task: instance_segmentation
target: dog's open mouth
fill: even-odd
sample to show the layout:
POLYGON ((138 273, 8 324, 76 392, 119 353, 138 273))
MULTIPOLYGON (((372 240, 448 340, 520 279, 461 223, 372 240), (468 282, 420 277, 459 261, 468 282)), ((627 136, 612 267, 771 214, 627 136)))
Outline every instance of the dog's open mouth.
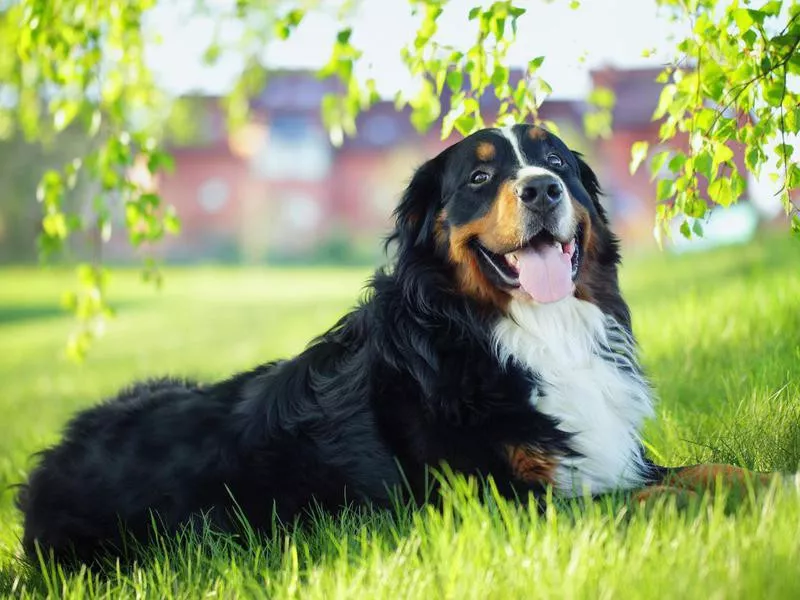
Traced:
POLYGON ((487 274, 498 286, 513 289, 520 288, 539 303, 554 302, 572 294, 574 289, 574 281, 579 271, 581 260, 581 233, 579 229, 575 236, 567 242, 557 240, 549 232, 540 232, 523 245, 511 251, 501 254, 493 252, 484 246, 476 239, 475 244, 487 274))

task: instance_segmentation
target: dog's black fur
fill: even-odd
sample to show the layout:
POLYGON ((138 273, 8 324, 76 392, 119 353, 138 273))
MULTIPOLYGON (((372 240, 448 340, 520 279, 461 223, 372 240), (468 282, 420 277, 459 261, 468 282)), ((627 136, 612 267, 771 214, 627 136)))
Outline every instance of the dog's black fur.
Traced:
MULTIPOLYGON (((93 559, 102 548, 118 552, 124 542, 121 532, 146 540, 155 514, 164 531, 173 532, 203 512, 221 530, 237 529, 236 506, 255 529, 268 529, 274 517, 290 521, 314 501, 332 512, 351 502, 388 506, 395 490, 409 490, 417 500, 425 500, 427 469, 446 463, 457 472, 493 477, 501 493, 543 492, 546 481, 521 481, 510 466, 504 447, 531 443, 549 455, 570 455, 569 438, 551 418, 536 411, 528 400, 538 378, 515 364, 500 365, 491 345, 489 330, 503 307, 465 294, 458 284, 436 221, 458 198, 461 165, 474 150, 469 137, 419 168, 396 210, 395 258, 390 268, 377 271, 365 301, 295 358, 267 364, 213 385, 165 378, 135 385, 114 398, 79 415, 67 426, 63 441, 44 453, 17 500, 24 515, 24 549, 33 555, 36 544, 59 558, 93 559)), ((593 301, 629 329, 630 316, 616 284, 617 247, 598 199, 597 178, 578 155, 569 153, 563 176, 573 196, 585 204, 592 222, 594 254, 585 276, 597 278, 593 301)))

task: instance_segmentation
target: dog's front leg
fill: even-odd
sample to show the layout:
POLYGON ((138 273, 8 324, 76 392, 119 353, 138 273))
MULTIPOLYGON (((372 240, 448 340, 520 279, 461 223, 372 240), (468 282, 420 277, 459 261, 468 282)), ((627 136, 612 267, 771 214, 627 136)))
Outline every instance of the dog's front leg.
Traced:
POLYGON ((706 491, 714 489, 718 486, 739 495, 744 494, 749 490, 768 487, 775 474, 756 472, 732 465, 712 463, 673 468, 665 467, 657 467, 659 473, 658 480, 651 485, 640 490, 634 494, 634 500, 641 502, 648 502, 665 495, 677 496, 681 501, 693 498, 706 491))

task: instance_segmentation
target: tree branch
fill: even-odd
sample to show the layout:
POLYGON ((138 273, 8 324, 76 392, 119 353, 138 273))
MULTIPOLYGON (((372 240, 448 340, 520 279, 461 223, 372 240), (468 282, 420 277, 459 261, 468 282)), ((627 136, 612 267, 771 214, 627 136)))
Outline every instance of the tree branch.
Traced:
MULTIPOLYGON (((707 129, 707 134, 711 132, 717 124, 723 113, 733 106, 744 91, 754 83, 765 78, 779 68, 784 68, 784 75, 786 65, 800 44, 800 37, 799 35, 789 50, 781 59, 778 63, 765 70, 739 85, 738 91, 734 97, 717 112, 714 119, 707 129)), ((789 29, 791 24, 800 17, 800 12, 790 20, 790 21, 784 29, 781 34, 789 29)), ((722 99, 723 103, 729 94, 733 93, 737 86, 733 86, 722 99)), ((784 86, 784 96, 785 94, 785 84, 784 86)))

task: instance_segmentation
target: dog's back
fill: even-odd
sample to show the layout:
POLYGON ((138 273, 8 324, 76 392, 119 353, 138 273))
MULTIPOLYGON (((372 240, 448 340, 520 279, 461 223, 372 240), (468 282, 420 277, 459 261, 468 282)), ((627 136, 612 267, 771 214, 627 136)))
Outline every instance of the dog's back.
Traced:
POLYGON ((291 361, 267 364, 222 382, 205 386, 181 380, 161 379, 135 385, 108 401, 81 413, 68 424, 61 443, 41 453, 39 463, 18 495, 18 505, 24 516, 23 547, 30 558, 36 558, 37 548, 61 561, 91 561, 102 551, 125 557, 129 539, 147 543, 154 533, 173 534, 185 527, 209 526, 222 531, 240 531, 244 521, 255 530, 268 531, 275 520, 290 521, 313 502, 332 512, 350 500, 388 498, 385 483, 397 479, 396 465, 375 436, 365 397, 359 398, 353 377, 347 379, 353 393, 348 395, 340 381, 334 385, 336 398, 326 399, 322 389, 309 390, 310 382, 324 373, 327 356, 342 351, 335 343, 321 341, 291 361), (347 405, 347 411, 337 413, 332 403, 347 405), (320 370, 311 376, 310 365, 320 370))
MULTIPOLYGON (((24 547, 29 556, 35 553, 35 540, 47 553, 53 552, 57 558, 89 558, 99 550, 98 544, 114 546, 118 553, 125 546, 125 532, 137 538, 146 538, 151 522, 151 509, 167 527, 203 505, 213 506, 223 500, 213 484, 221 469, 236 470, 238 458, 230 436, 225 436, 225 423, 230 407, 208 395, 192 382, 163 379, 136 385, 112 400, 79 414, 69 425, 60 444, 43 452, 39 464, 18 496, 18 504, 24 515, 24 547), (190 485, 198 495, 187 495, 185 488, 190 485), (203 497, 203 490, 218 497, 203 497), (124 521, 126 532, 120 526, 124 521)), ((223 515, 211 514, 212 519, 223 515)))

